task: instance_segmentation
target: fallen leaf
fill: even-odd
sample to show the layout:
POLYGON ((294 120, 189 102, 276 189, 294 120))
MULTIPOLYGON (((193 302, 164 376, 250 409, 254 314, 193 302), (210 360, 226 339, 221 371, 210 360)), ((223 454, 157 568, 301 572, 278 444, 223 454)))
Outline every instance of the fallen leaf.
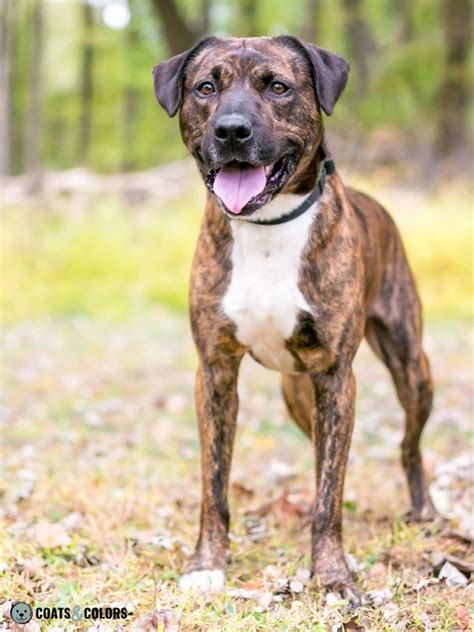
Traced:
POLYGON ((274 565, 267 565, 263 571, 263 574, 265 577, 274 578, 278 577, 280 573, 279 568, 274 565))
POLYGON ((31 532, 33 538, 41 548, 50 549, 65 547, 71 543, 71 539, 64 527, 64 526, 59 523, 52 523, 46 520, 41 520, 33 526, 31 532))
POLYGON ((353 617, 344 623, 344 630, 346 630, 356 632, 363 631, 367 629, 363 626, 359 624, 357 616, 353 616, 353 617))
POLYGON ((146 613, 137 619, 132 625, 129 632, 179 632, 182 614, 181 611, 169 609, 163 609, 158 611, 156 610, 146 613))
POLYGON ((255 494, 254 490, 251 489, 243 484, 238 482, 234 482, 231 487, 234 494, 240 499, 248 499, 253 498, 255 494))
POLYGON ((252 580, 248 580, 250 581, 247 581, 242 584, 242 588, 246 590, 258 590, 262 588, 261 583, 257 581, 252 580))
POLYGON ((31 557, 33 558, 22 560, 18 560, 16 563, 16 567, 20 572, 24 572, 26 576, 32 579, 41 575, 46 563, 42 558, 36 557, 31 557))
POLYGON ((464 543, 471 544, 474 542, 473 534, 468 530, 464 530, 448 527, 442 531, 441 536, 448 538, 453 538, 459 540, 464 543))
POLYGON ((467 608, 464 604, 459 604, 456 609, 456 616, 461 630, 466 631, 471 630, 471 622, 467 608))
POLYGON ((421 580, 415 585, 409 587, 405 590, 405 594, 410 594, 414 592, 418 592, 432 585, 440 584, 440 579, 433 577, 429 577, 421 580))
POLYGON ((258 600, 262 596, 263 592, 261 590, 240 588, 238 589, 232 589, 227 592, 228 596, 237 598, 248 599, 258 600))
POLYGON ((375 584, 380 585, 384 585, 387 580, 387 569, 385 565, 381 562, 376 562, 371 568, 368 575, 371 581, 375 584))
POLYGON ((286 489, 283 493, 273 500, 265 503, 257 508, 246 512, 249 514, 254 514, 262 518, 272 511, 278 522, 285 522, 289 519, 294 518, 301 518, 310 514, 312 505, 312 495, 306 490, 290 492, 286 489))

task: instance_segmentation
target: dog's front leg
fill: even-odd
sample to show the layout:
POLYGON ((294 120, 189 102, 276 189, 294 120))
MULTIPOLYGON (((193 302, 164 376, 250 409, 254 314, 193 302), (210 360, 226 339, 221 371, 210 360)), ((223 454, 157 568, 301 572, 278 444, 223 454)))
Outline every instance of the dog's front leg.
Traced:
POLYGON ((184 590, 191 590, 197 592, 215 591, 221 589, 224 583, 224 569, 230 555, 228 534, 229 522, 229 514, 227 494, 238 407, 237 382, 240 358, 233 356, 223 357, 211 363, 201 358, 196 378, 196 406, 198 418, 201 448, 202 488, 200 532, 194 555, 187 571, 180 581, 180 587, 184 590))
POLYGON ((317 494, 312 522, 312 571, 315 578, 322 586, 339 591, 355 605, 362 604, 362 597, 356 590, 344 556, 342 541, 342 505, 344 481, 354 419, 355 393, 355 381, 350 364, 320 375, 313 375, 316 407, 313 423, 313 441, 315 445, 317 494))

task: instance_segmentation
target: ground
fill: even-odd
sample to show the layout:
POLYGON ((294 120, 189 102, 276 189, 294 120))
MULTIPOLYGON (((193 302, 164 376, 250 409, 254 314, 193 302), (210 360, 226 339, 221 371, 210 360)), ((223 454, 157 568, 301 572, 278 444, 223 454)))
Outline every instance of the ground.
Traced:
POLYGON ((155 307, 119 322, 85 316, 30 320, 7 326, 3 337, 4 385, 2 408, 3 477, 0 486, 3 537, 0 546, 0 611, 5 615, 1 630, 179 630, 313 630, 468 630, 474 594, 466 576, 472 568, 471 547, 459 536, 470 531, 472 469, 469 465, 469 439, 471 410, 469 328, 460 321, 431 323, 425 332, 425 345, 431 359, 436 386, 435 408, 425 436, 425 462, 431 476, 434 502, 451 520, 451 535, 423 526, 406 524, 403 517, 409 503, 398 455, 404 422, 387 373, 364 345, 355 365, 358 382, 357 419, 346 484, 344 508, 344 541, 360 588, 372 595, 372 605, 353 613, 334 594, 328 597, 306 582, 309 548, 308 512, 313 491, 312 446, 289 419, 279 396, 278 375, 245 360, 240 383, 241 405, 231 486, 232 542, 233 563, 228 568, 228 591, 210 601, 180 594, 176 584, 197 535, 199 496, 199 449, 192 394, 195 358, 186 317, 155 307), (8 627, 7 611, 13 599, 41 606, 119 606, 131 613, 125 621, 107 622, 50 620, 49 624, 8 627), (454 574, 448 581, 438 576, 442 565, 454 574))

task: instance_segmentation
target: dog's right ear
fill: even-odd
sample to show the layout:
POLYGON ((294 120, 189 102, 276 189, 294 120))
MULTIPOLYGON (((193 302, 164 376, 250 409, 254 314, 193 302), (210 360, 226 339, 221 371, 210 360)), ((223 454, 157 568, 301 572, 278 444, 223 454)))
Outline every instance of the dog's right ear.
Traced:
POLYGON ((160 105, 164 108, 170 117, 174 117, 182 103, 184 76, 186 66, 189 60, 212 41, 218 38, 206 37, 198 43, 192 48, 169 59, 157 65, 153 68, 153 74, 154 90, 155 96, 160 105))

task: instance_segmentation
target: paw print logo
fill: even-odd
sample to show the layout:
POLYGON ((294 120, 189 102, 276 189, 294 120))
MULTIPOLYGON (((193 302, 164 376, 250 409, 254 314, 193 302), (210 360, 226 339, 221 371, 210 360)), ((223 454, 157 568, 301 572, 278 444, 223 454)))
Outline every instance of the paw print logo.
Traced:
POLYGON ((33 611, 30 605, 24 602, 14 602, 11 608, 10 613, 11 618, 15 623, 20 624, 26 624, 32 619, 33 615, 33 611))

